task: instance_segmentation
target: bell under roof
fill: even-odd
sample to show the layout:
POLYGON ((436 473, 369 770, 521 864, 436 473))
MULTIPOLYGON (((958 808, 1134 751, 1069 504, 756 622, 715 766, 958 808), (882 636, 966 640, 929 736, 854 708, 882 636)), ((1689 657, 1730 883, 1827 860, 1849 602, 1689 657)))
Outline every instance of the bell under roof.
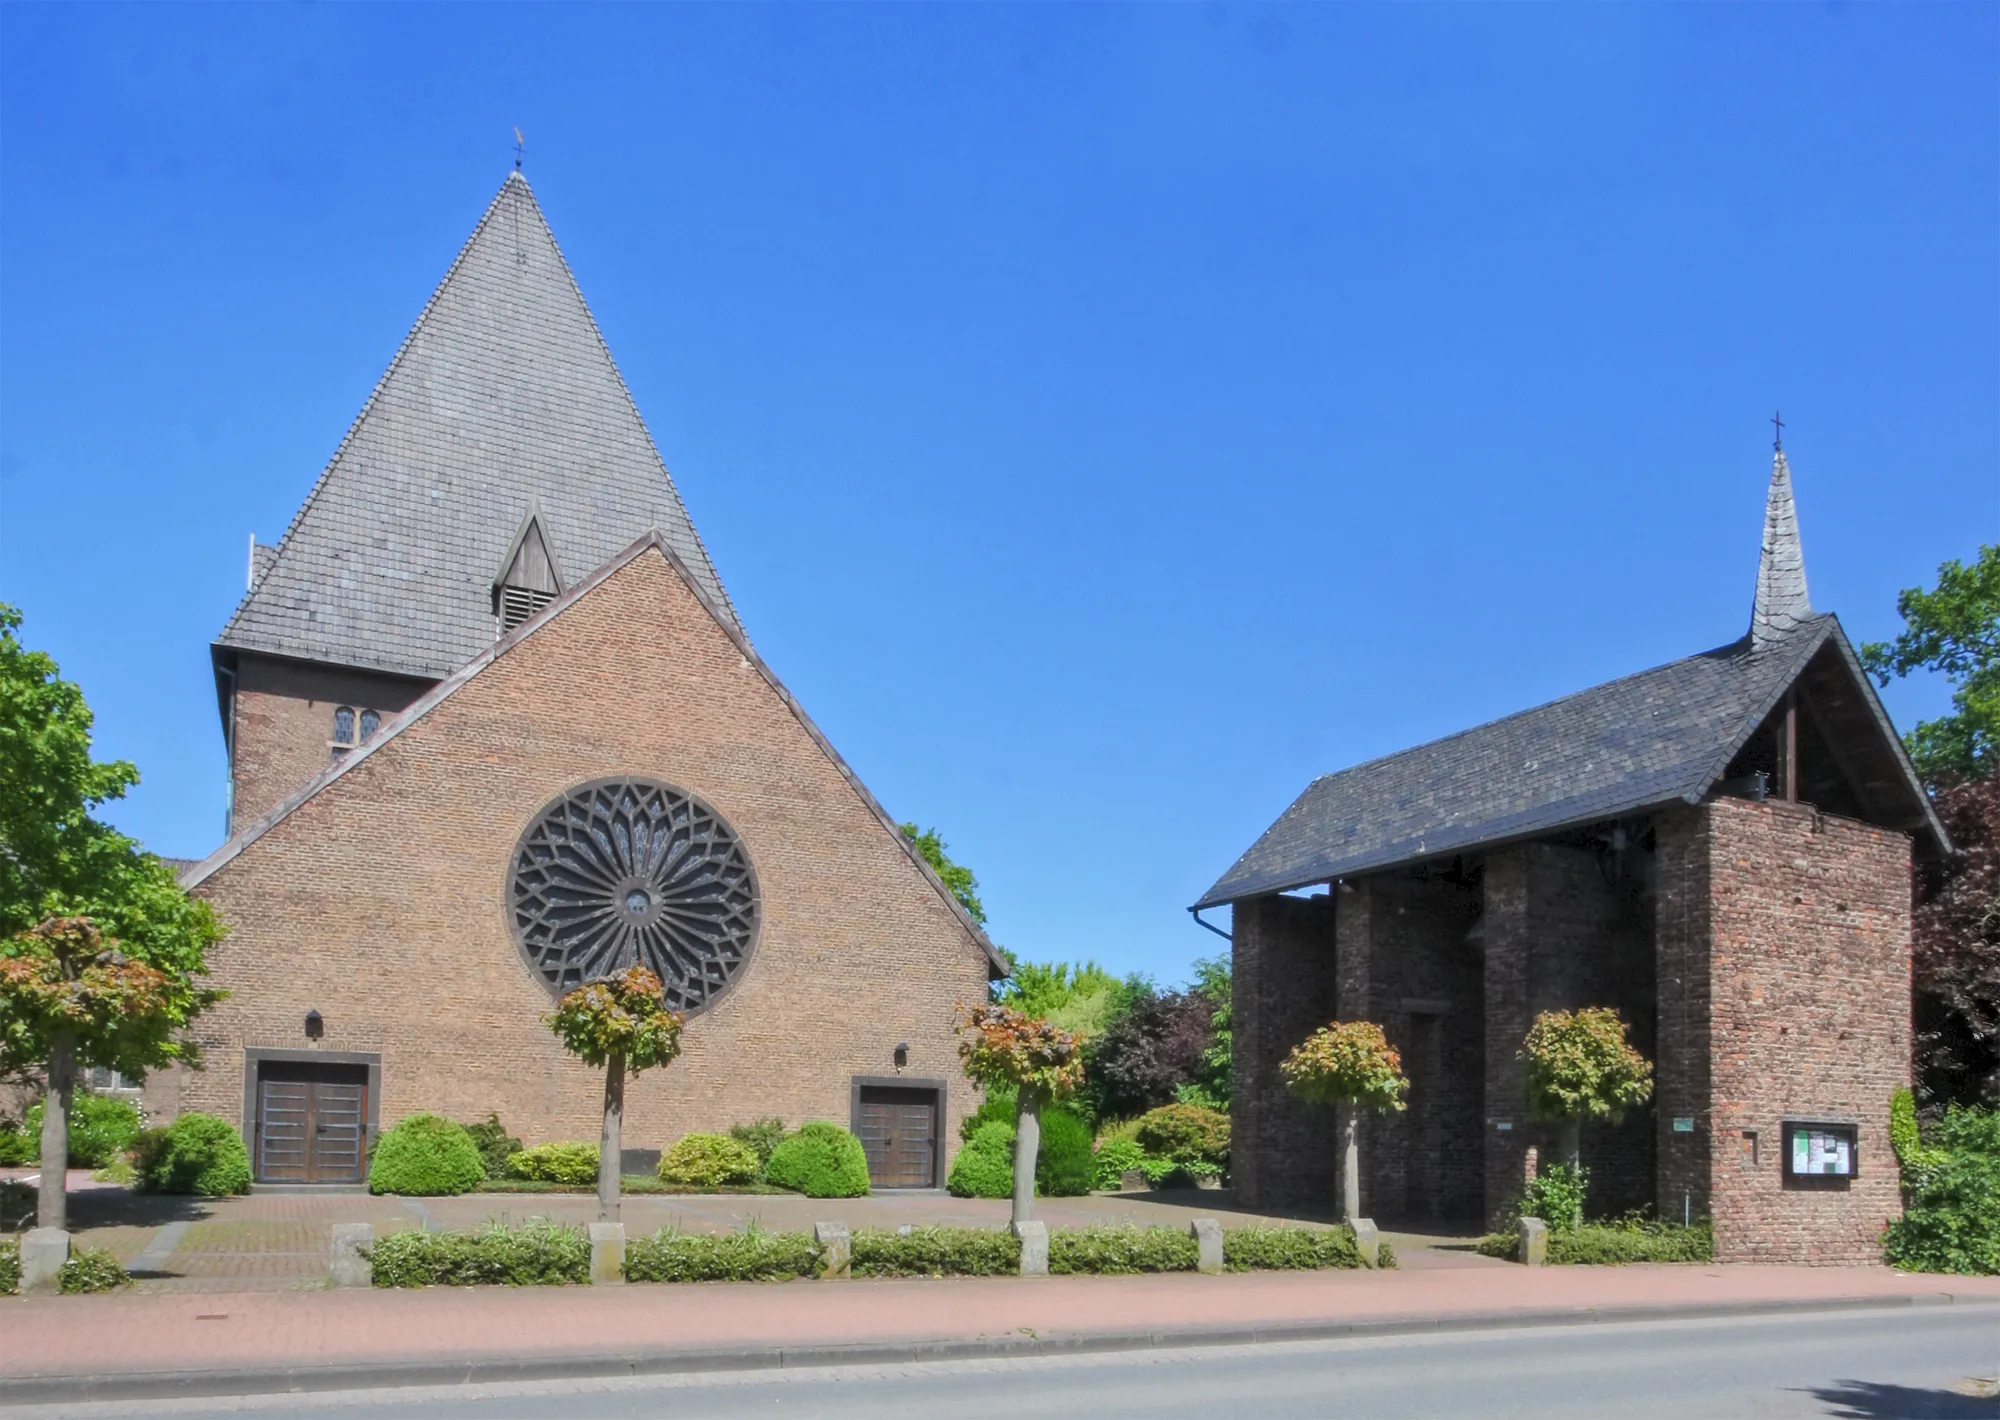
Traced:
POLYGON ((242 650, 435 679, 445 676, 494 644, 494 582, 531 510, 557 568, 594 569, 655 528, 736 632, 737 614, 524 177, 511 172, 426 305, 277 546, 257 564, 254 582, 216 641, 217 651, 242 650))

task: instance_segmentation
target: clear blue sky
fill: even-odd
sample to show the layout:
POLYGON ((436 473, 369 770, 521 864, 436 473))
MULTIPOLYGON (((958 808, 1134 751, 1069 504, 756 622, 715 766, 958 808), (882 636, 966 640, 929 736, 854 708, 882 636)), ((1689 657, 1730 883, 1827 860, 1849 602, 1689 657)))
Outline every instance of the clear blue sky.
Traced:
MULTIPOLYGON (((893 813, 936 825, 982 880, 996 938, 1028 958, 1089 956, 1170 979, 1217 945, 1183 911, 1313 776, 1736 637, 1747 620, 1774 405, 1785 409, 1814 599, 1862 639, 1892 631, 1894 593, 2000 534, 2000 6, 1950 5, 903 7, 9 6, 0 24, 0 590, 97 708, 100 753, 136 760, 145 781, 111 817, 162 853, 198 856, 218 842, 225 770, 206 648, 243 590, 246 535, 275 540, 508 167, 513 124, 528 134, 527 172, 757 644, 893 813)), ((1943 704, 1938 686, 1889 692, 1903 723, 1943 704)))

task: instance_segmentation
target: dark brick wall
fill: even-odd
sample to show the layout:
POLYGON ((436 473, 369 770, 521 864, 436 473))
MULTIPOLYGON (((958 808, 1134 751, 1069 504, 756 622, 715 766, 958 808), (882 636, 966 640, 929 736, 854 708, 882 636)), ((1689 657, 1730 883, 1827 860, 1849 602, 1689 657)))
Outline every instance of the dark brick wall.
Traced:
POLYGON ((385 721, 417 700, 434 682, 242 653, 239 657, 235 706, 232 817, 235 831, 249 826, 332 765, 333 714, 338 706, 375 709, 385 721))
POLYGON ((1655 1106, 1657 1201, 1662 1214, 1709 1213, 1710 1135, 1707 1107, 1711 1086, 1710 845, 1707 809, 1676 809, 1656 817, 1655 951, 1659 994, 1655 1106), (1695 1119, 1695 1132, 1676 1133, 1671 1125, 1676 1117, 1695 1119))
POLYGON ((1233 1039, 1232 1186, 1240 1203, 1259 1209, 1332 1209, 1339 1188, 1337 1147, 1332 1110, 1292 1099, 1278 1074, 1278 1063, 1308 1034, 1336 1017, 1336 947, 1331 899, 1272 896, 1239 901, 1233 909, 1234 1034, 1233 1039))

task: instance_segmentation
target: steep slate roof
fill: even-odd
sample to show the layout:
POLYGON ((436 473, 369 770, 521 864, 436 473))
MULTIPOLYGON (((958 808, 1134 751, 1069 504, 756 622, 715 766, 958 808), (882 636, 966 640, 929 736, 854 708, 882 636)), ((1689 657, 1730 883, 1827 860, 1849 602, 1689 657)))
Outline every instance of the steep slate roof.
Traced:
POLYGON ((426 677, 441 678, 494 643, 492 585, 510 541, 538 499, 541 525, 558 567, 594 568, 654 527, 738 635, 736 613, 524 178, 511 172, 426 306, 277 547, 216 642, 219 653, 234 648, 426 677))

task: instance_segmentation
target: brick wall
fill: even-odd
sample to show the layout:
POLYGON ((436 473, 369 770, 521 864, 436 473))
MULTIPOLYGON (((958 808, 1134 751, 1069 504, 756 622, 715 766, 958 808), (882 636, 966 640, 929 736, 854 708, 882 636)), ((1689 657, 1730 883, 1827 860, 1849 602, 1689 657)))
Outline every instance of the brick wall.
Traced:
POLYGON ((302 1020, 314 1008, 325 1017, 324 1050, 381 1053, 383 1126, 420 1109, 469 1120, 493 1111, 527 1141, 596 1138, 601 1076, 566 1056, 540 1020, 551 1000, 508 934, 502 896, 511 853, 528 820, 560 792, 588 778, 643 773, 699 793, 735 825, 754 861, 764 899, 760 943, 736 989, 687 1028, 680 1060, 628 1086, 626 1144, 636 1149, 762 1116, 848 1120, 850 1076, 891 1073, 894 1045, 909 1041, 909 1075, 949 1077, 949 1138, 971 1103, 955 1065, 954 1006, 984 998, 986 959, 970 934, 756 669, 715 624, 664 558, 648 550, 542 626, 214 872, 200 888, 233 930, 214 955, 216 983, 234 994, 200 1023, 209 1067, 180 1081, 183 1105, 241 1121, 245 1046, 303 1047, 302 1020))
POLYGON ((1234 1005, 1231 1183, 1239 1203, 1256 1208, 1334 1208, 1340 1184, 1333 1111, 1291 1098, 1278 1074, 1278 1062, 1313 1030, 1334 1018, 1336 1006, 1334 916, 1329 899, 1271 896, 1240 901, 1233 908, 1232 948, 1234 1005))
POLYGON ((232 814, 234 830, 244 830, 331 765, 334 711, 340 706, 375 709, 385 720, 407 708, 434 683, 429 681, 304 663, 244 653, 239 656, 235 708, 232 814))

